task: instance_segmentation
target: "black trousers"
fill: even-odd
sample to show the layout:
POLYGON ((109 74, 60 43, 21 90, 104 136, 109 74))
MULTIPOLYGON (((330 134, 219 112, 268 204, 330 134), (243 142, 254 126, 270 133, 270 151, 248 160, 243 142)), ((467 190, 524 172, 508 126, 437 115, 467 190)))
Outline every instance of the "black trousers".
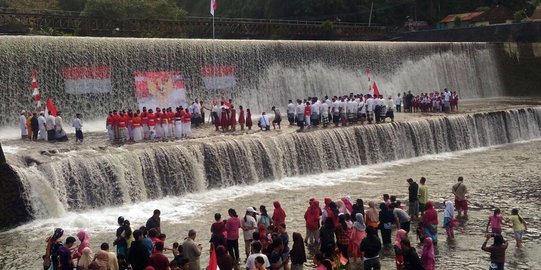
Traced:
POLYGON ((51 142, 56 140, 56 133, 54 129, 52 130, 48 130, 47 133, 48 141, 50 141, 51 142))

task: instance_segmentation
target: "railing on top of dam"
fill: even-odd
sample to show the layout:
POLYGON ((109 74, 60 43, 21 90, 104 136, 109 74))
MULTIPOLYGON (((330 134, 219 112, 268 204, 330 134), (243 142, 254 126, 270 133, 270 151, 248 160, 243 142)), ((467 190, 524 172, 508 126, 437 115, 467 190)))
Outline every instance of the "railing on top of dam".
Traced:
MULTIPOLYGON (((117 19, 81 16, 78 12, 51 10, 9 9, 0 9, 0 33, 11 34, 25 34, 39 29, 60 31, 66 33, 84 36, 128 36, 137 37, 144 36, 149 33, 154 33, 161 37, 211 38, 212 34, 212 17, 183 17, 176 20, 155 20, 133 19, 121 20, 117 19)), ((243 18, 234 18, 214 17, 216 37, 221 38, 236 38, 241 39, 245 38, 268 39, 278 38, 285 39, 327 39, 350 40, 377 40, 384 39, 390 29, 386 27, 374 24, 342 22, 338 21, 329 22, 325 21, 261 19, 243 18)))

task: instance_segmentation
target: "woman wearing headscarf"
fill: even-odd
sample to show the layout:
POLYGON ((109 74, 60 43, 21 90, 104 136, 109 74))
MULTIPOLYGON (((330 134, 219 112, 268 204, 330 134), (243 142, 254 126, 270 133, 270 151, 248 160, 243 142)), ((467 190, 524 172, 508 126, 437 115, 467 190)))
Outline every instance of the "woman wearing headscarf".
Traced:
POLYGON ((355 218, 357 213, 361 213, 363 216, 363 218, 365 214, 364 207, 364 203, 362 199, 357 199, 355 204, 352 205, 352 207, 351 216, 355 218))
POLYGON ((351 214, 353 210, 352 200, 351 196, 348 195, 341 199, 344 204, 346 208, 349 212, 351 214))
POLYGON ((323 225, 320 230, 319 236, 320 240, 320 251, 324 254, 326 258, 331 260, 333 259, 334 251, 336 247, 335 236, 334 238, 335 232, 335 227, 332 218, 328 217, 327 217, 323 225))
POLYGON ((432 238, 428 237, 426 237, 423 242, 423 248, 421 258, 421 263, 423 266, 425 270, 435 270, 435 262, 434 247, 433 243, 432 238))
POLYGON ((81 250, 81 255, 78 261, 77 266, 77 270, 88 270, 93 260, 93 254, 90 248, 88 247, 86 247, 81 250))
POLYGON ((258 225, 264 224, 266 230, 272 223, 272 220, 270 216, 268 215, 267 210, 265 205, 261 205, 259 209, 260 211, 260 217, 258 221, 258 225))
POLYGON ((322 212, 319 206, 319 201, 315 200, 311 200, 307 209, 304 215, 305 222, 306 226, 306 234, 305 243, 309 242, 312 244, 318 242, 318 231, 320 227, 320 217, 322 212))
POLYGON ((303 268, 303 264, 307 261, 306 256, 304 243, 301 234, 297 232, 294 232, 292 237, 293 239, 293 245, 290 252, 291 266, 291 270, 302 270, 303 268))
POLYGON ((432 238, 434 246, 435 245, 437 245, 438 236, 437 233, 438 218, 437 213, 433 206, 433 202, 429 200, 426 204, 426 209, 422 217, 422 227, 425 234, 431 238, 432 238))
POLYGON ((274 225, 277 226, 284 224, 285 224, 286 214, 279 201, 274 201, 273 204, 275 209, 274 210, 272 218, 273 222, 274 225))
POLYGON ((341 254, 346 258, 349 258, 348 251, 350 241, 351 233, 352 230, 348 228, 347 224, 345 220, 345 215, 340 213, 339 218, 339 223, 335 230, 337 245, 341 254))
POLYGON ((79 231, 76 236, 80 241, 81 242, 78 247, 77 250, 77 251, 73 256, 73 258, 77 258, 81 257, 83 253, 83 249, 90 246, 90 239, 88 233, 84 231, 79 231))
POLYGON ((371 201, 367 204, 369 204, 369 208, 368 209, 365 213, 365 224, 376 229, 379 227, 379 213, 375 206, 375 203, 371 201))
POLYGON ((233 257, 226 252, 226 248, 222 245, 220 245, 215 249, 217 259, 217 263, 220 270, 233 270, 234 268, 235 263, 233 257))
POLYGON ((380 225, 379 229, 381 230, 382 242, 385 247, 390 247, 390 246, 392 242, 391 241, 392 227, 395 222, 395 218, 392 209, 391 211, 385 203, 381 203, 380 206, 381 211, 379 213, 379 217, 380 225))
POLYGON ((338 208, 339 214, 349 214, 350 212, 345 206, 344 202, 342 200, 338 200, 334 203, 336 203, 336 207, 338 208))
POLYGON ((455 224, 454 217, 454 206, 453 202, 449 201, 446 201, 445 204, 444 217, 443 226, 446 230, 448 239, 449 238, 454 238, 454 222, 455 224))
POLYGON ((404 229, 399 229, 396 234, 395 242, 394 243, 395 259, 396 269, 399 270, 403 270, 404 268, 404 256, 401 248, 401 244, 402 240, 407 239, 407 231, 403 230, 404 229))
POLYGON ((354 262, 356 262, 358 257, 360 256, 359 251, 360 245, 362 241, 366 236, 366 226, 364 221, 364 217, 361 213, 357 213, 355 217, 355 221, 353 225, 353 229, 352 231, 350 244, 350 248, 352 252, 351 257, 353 257, 354 262))

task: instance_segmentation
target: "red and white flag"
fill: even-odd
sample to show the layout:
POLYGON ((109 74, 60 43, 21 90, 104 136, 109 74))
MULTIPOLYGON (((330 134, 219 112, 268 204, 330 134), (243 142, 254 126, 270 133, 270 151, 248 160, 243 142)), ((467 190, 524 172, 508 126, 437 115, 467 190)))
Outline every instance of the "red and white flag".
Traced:
POLYGON ((216 5, 216 0, 211 0, 210 3, 210 13, 213 17, 215 15, 216 5))
POLYGON ((107 66, 102 66, 98 67, 68 67, 63 69, 63 73, 66 93, 76 95, 85 94, 108 93, 112 91, 111 76, 111 68, 107 66))
POLYGON ((380 93, 375 81, 374 81, 372 86, 373 92, 373 96, 379 96, 380 94, 380 93))
POLYGON ((214 244, 211 244, 210 256, 209 263, 207 270, 220 270, 220 269, 217 262, 217 258, 215 250, 214 244))
POLYGON ((234 66, 203 66, 201 69, 201 73, 204 84, 207 89, 221 89, 232 88, 236 85, 235 68, 234 66))
POLYGON ((33 99, 35 103, 37 108, 41 107, 41 99, 39 91, 39 88, 37 80, 37 72, 35 68, 33 71, 32 86, 33 94, 33 99))

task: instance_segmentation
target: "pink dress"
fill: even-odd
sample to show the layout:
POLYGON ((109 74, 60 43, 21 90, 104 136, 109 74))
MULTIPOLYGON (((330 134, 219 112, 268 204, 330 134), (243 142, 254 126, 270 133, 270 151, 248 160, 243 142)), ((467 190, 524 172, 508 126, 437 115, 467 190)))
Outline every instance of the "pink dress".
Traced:
POLYGON ((362 231, 359 230, 354 227, 353 227, 351 236, 350 247, 351 253, 350 257, 357 257, 359 251, 360 245, 362 241, 366 236, 366 232, 364 230, 362 231))

